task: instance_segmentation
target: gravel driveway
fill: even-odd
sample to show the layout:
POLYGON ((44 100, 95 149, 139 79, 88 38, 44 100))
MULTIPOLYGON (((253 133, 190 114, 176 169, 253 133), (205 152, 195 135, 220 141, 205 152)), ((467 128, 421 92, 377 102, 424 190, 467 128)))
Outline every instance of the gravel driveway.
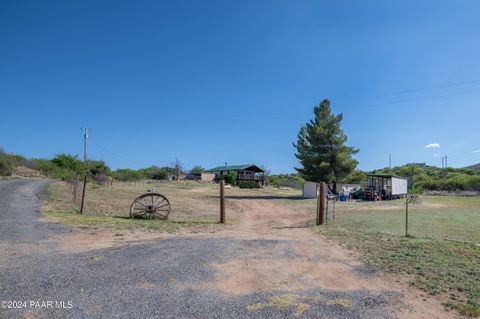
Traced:
MULTIPOLYGON (((0 301, 27 301, 16 305, 18 309, 0 309, 0 318, 238 318, 395 318, 397 312, 405 308, 402 294, 397 291, 360 289, 331 290, 306 284, 304 289, 293 292, 285 286, 278 286, 274 289, 230 293, 207 284, 213 282, 218 278, 219 268, 211 265, 222 265, 241 256, 249 256, 254 261, 262 258, 258 252, 268 252, 268 258, 278 256, 293 262, 299 252, 289 239, 246 238, 224 235, 197 237, 182 236, 153 241, 133 242, 117 247, 90 250, 86 252, 67 252, 58 248, 57 243, 47 240, 52 236, 62 236, 77 232, 68 227, 39 220, 42 191, 47 182, 39 180, 10 180, 0 182, 0 245, 2 249, 0 263, 0 301), (47 301, 52 301, 50 308, 47 301)), ((368 281, 376 275, 366 269, 357 267, 355 276, 362 280, 368 281)), ((275 263, 275 259, 268 260, 268 264, 275 263)))

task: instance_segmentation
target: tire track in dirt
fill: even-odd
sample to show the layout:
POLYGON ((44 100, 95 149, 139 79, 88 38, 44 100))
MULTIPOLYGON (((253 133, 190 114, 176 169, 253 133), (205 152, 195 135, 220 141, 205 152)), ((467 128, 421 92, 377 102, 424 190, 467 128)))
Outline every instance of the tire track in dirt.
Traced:
POLYGON ((292 210, 278 201, 269 199, 243 199, 234 201, 243 209, 242 223, 216 235, 255 241, 270 240, 276 244, 269 246, 261 245, 253 246, 249 251, 225 262, 211 265, 217 272, 215 280, 205 283, 203 288, 216 289, 232 295, 242 295, 259 292, 275 291, 294 293, 321 290, 335 291, 341 294, 358 291, 368 291, 374 294, 388 296, 391 291, 402 297, 403 308, 396 307, 398 300, 390 300, 393 312, 400 318, 450 318, 458 316, 451 312, 447 312, 441 303, 441 298, 426 297, 424 293, 393 276, 376 272, 367 268, 355 258, 355 254, 306 227, 290 227, 306 224, 309 218, 306 212, 292 210))

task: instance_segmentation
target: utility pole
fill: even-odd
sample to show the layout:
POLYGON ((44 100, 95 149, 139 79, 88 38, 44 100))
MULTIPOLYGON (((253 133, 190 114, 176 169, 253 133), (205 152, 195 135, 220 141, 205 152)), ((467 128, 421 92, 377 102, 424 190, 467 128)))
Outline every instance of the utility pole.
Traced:
POLYGON ((445 155, 445 168, 448 168, 447 155, 445 155))
POLYGON ((85 171, 83 187, 81 203, 80 212, 80 214, 83 214, 84 205, 85 195, 87 180, 87 152, 88 132, 88 128, 84 128, 84 165, 85 171))
POLYGON ((391 170, 392 169, 391 160, 391 154, 389 154, 389 169, 391 170))
POLYGON ((442 156, 442 168, 444 168, 444 156, 442 156))
POLYGON ((87 160, 87 150, 88 134, 88 128, 84 128, 84 164, 86 164, 87 160))

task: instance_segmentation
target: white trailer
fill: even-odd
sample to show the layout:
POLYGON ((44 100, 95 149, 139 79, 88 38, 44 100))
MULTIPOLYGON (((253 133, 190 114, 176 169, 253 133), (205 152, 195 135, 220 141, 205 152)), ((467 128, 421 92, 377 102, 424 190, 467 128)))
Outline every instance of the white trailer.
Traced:
POLYGON ((396 176, 392 176, 391 190, 391 194, 394 195, 401 195, 399 196, 406 195, 408 192, 408 180, 404 178, 396 176))
POLYGON ((367 174, 367 181, 365 187, 365 197, 368 199, 394 199, 402 197, 408 193, 408 180, 402 177, 388 174, 367 174))

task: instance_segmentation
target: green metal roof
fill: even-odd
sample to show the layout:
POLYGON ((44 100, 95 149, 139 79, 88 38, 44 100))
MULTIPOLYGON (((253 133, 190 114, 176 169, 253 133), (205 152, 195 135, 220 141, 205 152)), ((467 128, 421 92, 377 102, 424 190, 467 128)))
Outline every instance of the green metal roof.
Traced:
POLYGON ((253 164, 245 164, 241 165, 235 165, 219 166, 205 171, 207 172, 211 172, 228 171, 233 171, 246 169, 251 167, 255 167, 255 171, 264 172, 260 168, 253 164))

